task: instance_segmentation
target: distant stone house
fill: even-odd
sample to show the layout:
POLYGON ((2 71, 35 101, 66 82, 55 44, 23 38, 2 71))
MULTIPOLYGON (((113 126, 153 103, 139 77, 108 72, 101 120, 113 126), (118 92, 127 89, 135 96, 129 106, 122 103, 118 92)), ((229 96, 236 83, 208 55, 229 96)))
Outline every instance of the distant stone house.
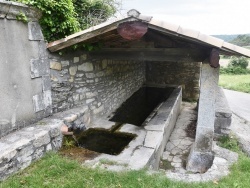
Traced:
MULTIPOLYGON (((199 99, 199 113, 196 140, 190 156, 190 171, 200 171, 206 165, 210 165, 212 158, 212 148, 211 144, 214 132, 215 110, 214 110, 217 87, 219 63, 219 54, 242 56, 250 57, 250 51, 196 31, 155 19, 151 17, 141 15, 137 10, 130 10, 127 17, 98 25, 50 43, 46 46, 38 21, 40 14, 32 8, 18 3, 4 1, 0 3, 0 81, 0 101, 1 105, 0 110, 0 161, 5 158, 3 166, 12 160, 16 161, 8 170, 3 168, 1 173, 5 176, 20 168, 24 168, 48 150, 60 148, 60 142, 58 130, 54 124, 49 124, 49 128, 42 126, 37 129, 26 128, 24 132, 32 133, 9 133, 26 127, 58 112, 81 108, 76 114, 84 120, 78 124, 88 123, 92 117, 101 116, 106 116, 116 109, 137 90, 145 85, 158 87, 173 86, 182 88, 182 95, 184 99, 193 100, 199 99), (96 47, 101 46, 101 48, 91 51, 80 49, 74 52, 69 48, 75 44, 96 47), (25 13, 29 20, 28 24, 17 21, 16 16, 20 11, 25 13), (207 163, 203 165, 194 164, 194 159, 203 157, 207 163), (29 148, 33 149, 25 159, 20 156, 28 153, 21 151, 29 148), (26 144, 24 148, 20 146, 16 142, 26 144), (11 139, 6 139, 7 135, 11 135, 11 139)), ((76 121, 72 117, 69 121, 76 121)), ((56 121, 58 126, 62 125, 56 121)))

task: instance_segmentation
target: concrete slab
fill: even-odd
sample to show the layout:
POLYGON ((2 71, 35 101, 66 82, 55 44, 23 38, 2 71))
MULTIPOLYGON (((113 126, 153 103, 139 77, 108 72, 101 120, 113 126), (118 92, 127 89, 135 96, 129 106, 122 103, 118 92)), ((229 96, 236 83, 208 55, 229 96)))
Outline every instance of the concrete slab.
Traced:
POLYGON ((144 147, 151 148, 157 148, 160 144, 163 139, 163 132, 161 131, 147 131, 144 143, 144 147))
POLYGON ((154 149, 150 148, 142 147, 138 147, 140 148, 136 149, 130 159, 129 166, 132 168, 130 169, 138 170, 146 167, 149 163, 151 158, 154 153, 154 149))

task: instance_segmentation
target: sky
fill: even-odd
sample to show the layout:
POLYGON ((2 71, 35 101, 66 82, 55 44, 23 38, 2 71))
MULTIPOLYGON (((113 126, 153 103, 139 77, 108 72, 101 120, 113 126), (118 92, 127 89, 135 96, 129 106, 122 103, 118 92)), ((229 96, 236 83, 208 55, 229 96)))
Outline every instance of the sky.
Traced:
POLYGON ((213 35, 218 34, 243 34, 250 33, 250 0, 116 0, 122 2, 121 13, 124 15, 129 10, 134 8, 138 10, 141 14, 151 16, 155 18, 179 25, 186 28, 197 30, 205 34, 213 35))

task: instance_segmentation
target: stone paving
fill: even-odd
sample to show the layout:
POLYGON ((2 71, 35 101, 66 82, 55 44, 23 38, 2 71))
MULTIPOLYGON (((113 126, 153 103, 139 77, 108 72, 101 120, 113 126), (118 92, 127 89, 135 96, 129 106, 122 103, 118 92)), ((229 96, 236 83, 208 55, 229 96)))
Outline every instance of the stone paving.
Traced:
POLYGON ((165 171, 168 178, 181 181, 190 182, 211 181, 215 181, 229 174, 229 169, 230 165, 237 161, 238 157, 238 154, 228 150, 220 147, 216 145, 216 142, 214 142, 213 151, 214 149, 215 156, 212 167, 206 172, 202 174, 198 173, 195 174, 190 172, 185 169, 186 160, 191 147, 194 141, 194 138, 187 137, 185 129, 192 121, 196 120, 197 114, 195 110, 195 103, 187 103, 183 102, 181 112, 177 120, 175 128, 170 137, 169 141, 166 146, 164 152, 162 156, 162 163, 164 162, 170 164, 168 167, 169 169, 165 171))
POLYGON ((162 156, 162 160, 166 160, 170 162, 171 166, 175 167, 176 170, 182 168, 183 165, 182 165, 185 161, 185 157, 188 153, 191 146, 194 141, 194 138, 187 137, 185 129, 191 121, 196 120, 197 112, 193 109, 195 108, 195 104, 188 103, 184 103, 183 108, 180 115, 179 116, 174 129, 167 144, 165 148, 165 150, 162 156))

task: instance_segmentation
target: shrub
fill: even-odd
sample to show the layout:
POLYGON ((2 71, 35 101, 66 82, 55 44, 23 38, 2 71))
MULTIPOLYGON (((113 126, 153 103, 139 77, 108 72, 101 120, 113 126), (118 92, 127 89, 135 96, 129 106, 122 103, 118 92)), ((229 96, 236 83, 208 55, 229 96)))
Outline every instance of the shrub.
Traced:
POLYGON ((228 66, 231 67, 239 67, 243 69, 246 69, 248 65, 248 61, 247 58, 243 57, 238 57, 240 58, 233 58, 230 62, 228 66))
POLYGON ((80 30, 86 29, 86 28, 95 24, 99 24, 99 23, 107 20, 111 15, 115 13, 116 9, 116 4, 115 0, 12 0, 16 1, 38 8, 42 13, 42 17, 40 20, 40 24, 42 28, 43 34, 46 40, 51 41, 57 40, 63 38, 80 30))
POLYGON ((40 20, 40 24, 42 28, 44 36, 48 41, 53 41, 64 37, 72 33, 76 32, 80 30, 80 25, 76 18, 77 15, 74 9, 74 8, 73 4, 71 0, 16 0, 16 1, 29 5, 33 6, 39 9, 42 13, 42 17, 40 20))
POLYGON ((227 67, 225 68, 220 68, 220 74, 230 74, 234 75, 239 74, 250 74, 250 70, 248 69, 244 69, 240 67, 227 67))
POLYGON ((248 68, 247 70, 248 64, 248 59, 244 57, 240 57, 238 58, 234 58, 231 60, 226 68, 222 68, 221 66, 220 70, 220 74, 250 74, 250 70, 248 68))

